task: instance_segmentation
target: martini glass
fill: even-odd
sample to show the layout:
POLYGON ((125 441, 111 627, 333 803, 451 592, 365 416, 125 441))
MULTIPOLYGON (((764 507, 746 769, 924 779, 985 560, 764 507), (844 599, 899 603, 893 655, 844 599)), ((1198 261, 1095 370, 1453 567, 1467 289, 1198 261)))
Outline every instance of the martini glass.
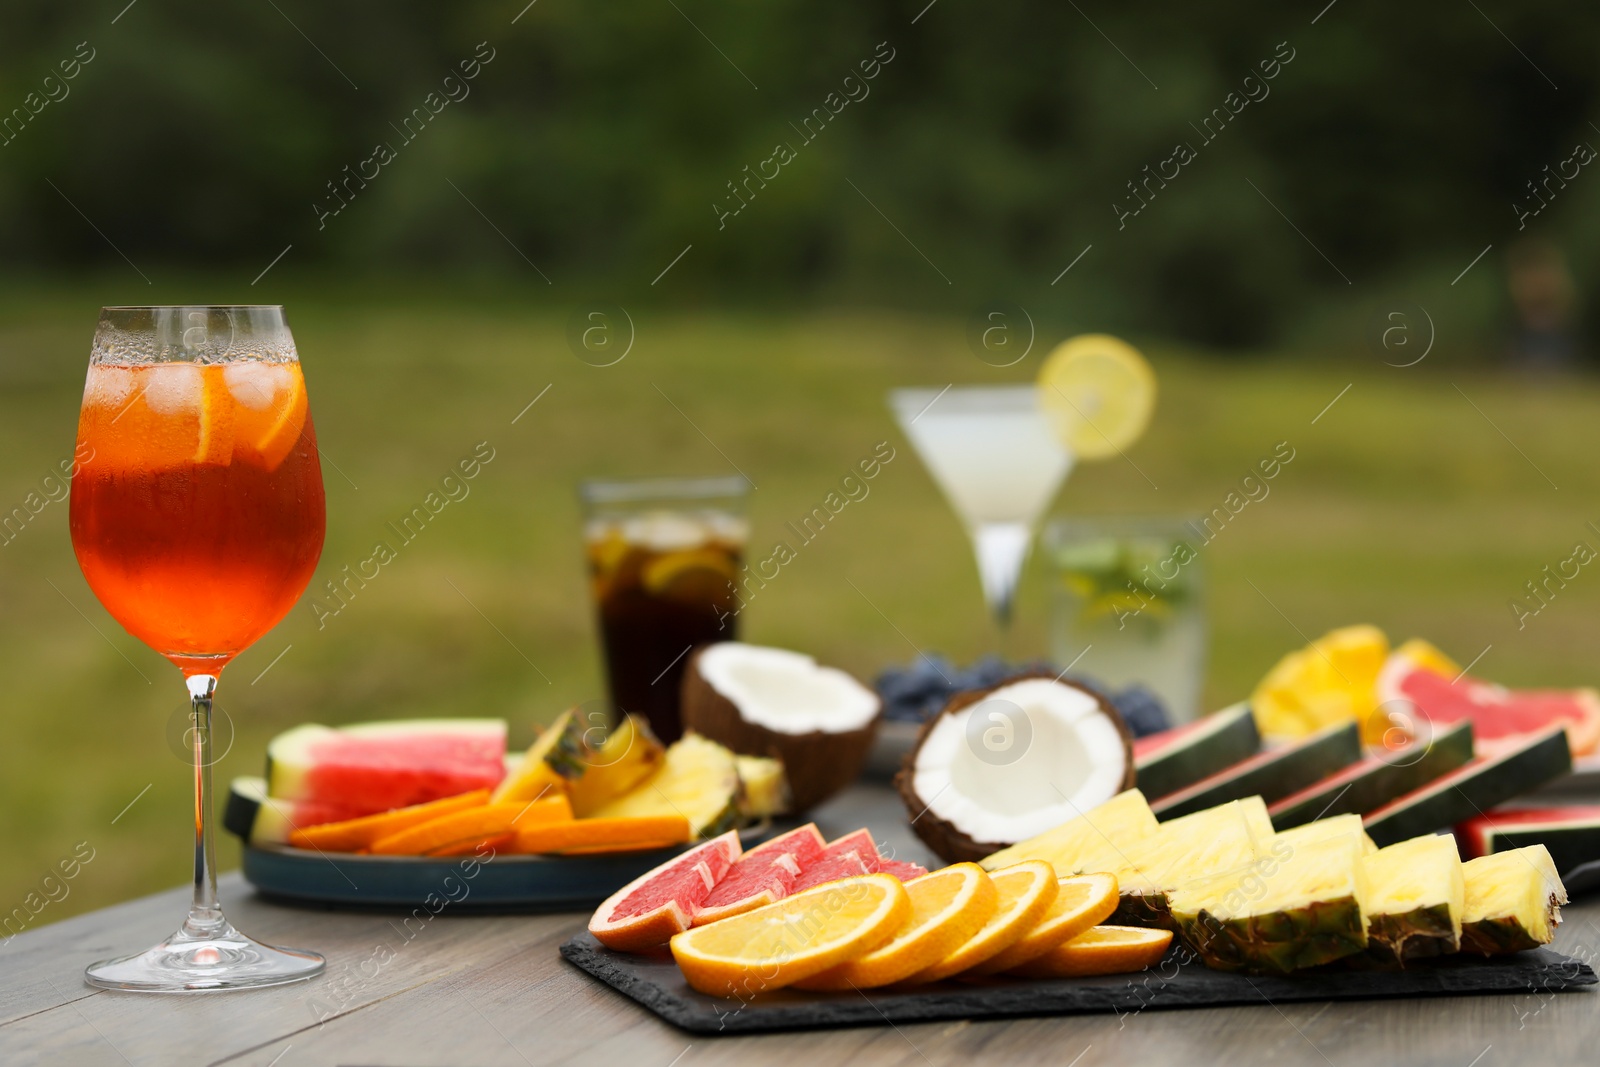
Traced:
POLYGON ((1073 466, 1074 456, 1040 402, 1038 388, 1031 384, 1014 386, 952 387, 943 390, 915 388, 892 390, 889 403, 906 435, 968 531, 973 543, 984 597, 1002 632, 1009 630, 1016 587, 1040 519, 1073 466))
POLYGON ((213 836, 211 727, 213 694, 224 666, 282 620, 307 586, 321 554, 325 523, 324 496, 315 435, 296 349, 280 306, 104 308, 97 328, 80 415, 77 455, 88 455, 71 482, 70 523, 73 546, 85 578, 104 607, 126 629, 180 668, 191 699, 193 894, 187 917, 166 941, 142 953, 93 964, 85 974, 91 986, 137 991, 182 992, 267 986, 308 978, 323 971, 324 959, 315 953, 266 946, 237 931, 225 917, 217 898, 213 836))

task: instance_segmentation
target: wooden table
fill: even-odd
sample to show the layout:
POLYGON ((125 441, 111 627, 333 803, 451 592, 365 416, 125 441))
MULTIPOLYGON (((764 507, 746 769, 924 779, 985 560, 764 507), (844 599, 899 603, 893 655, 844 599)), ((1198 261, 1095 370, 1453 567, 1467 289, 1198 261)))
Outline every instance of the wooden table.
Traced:
MULTIPOLYGON (((83 984, 82 968, 95 959, 152 945, 177 924, 188 890, 173 890, 21 934, 0 947, 0 1063, 133 1067, 203 1064, 428 1067, 558 1064, 694 1067, 711 1064, 888 1065, 1023 1063, 1074 1065, 1252 1064, 1376 1067, 1391 1064, 1491 1067, 1506 1064, 1572 1065, 1600 1063, 1600 995, 1595 992, 1284 1005, 881 1027, 713 1039, 680 1032, 558 959, 557 946, 583 926, 586 915, 481 916, 441 914, 407 941, 395 916, 286 907, 263 901, 235 874, 222 879, 223 902, 239 927, 269 942, 317 949, 328 957, 328 973, 312 982, 251 992, 164 996, 97 991, 83 984)), ((830 836, 867 823, 905 858, 925 858, 896 799, 883 787, 862 785, 817 812, 818 822, 830 836)), ((1594 962, 1600 955, 1600 901, 1568 907, 1556 948, 1594 962)))

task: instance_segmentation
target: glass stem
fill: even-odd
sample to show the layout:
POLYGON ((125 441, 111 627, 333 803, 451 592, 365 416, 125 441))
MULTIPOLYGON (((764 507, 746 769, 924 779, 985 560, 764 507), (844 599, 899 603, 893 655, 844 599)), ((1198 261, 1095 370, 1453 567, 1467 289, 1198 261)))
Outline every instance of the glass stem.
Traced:
POLYGON ((194 778, 194 875, 192 903, 184 927, 185 933, 197 937, 215 936, 226 923, 218 902, 216 888, 212 801, 212 705, 217 679, 215 675, 195 674, 185 677, 191 700, 191 721, 189 736, 191 740, 194 778))

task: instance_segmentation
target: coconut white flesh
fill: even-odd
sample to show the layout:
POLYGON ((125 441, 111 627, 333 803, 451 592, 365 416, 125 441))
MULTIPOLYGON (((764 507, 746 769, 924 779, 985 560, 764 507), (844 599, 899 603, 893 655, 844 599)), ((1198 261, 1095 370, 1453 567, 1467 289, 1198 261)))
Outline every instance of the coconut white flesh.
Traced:
POLYGON ((720 695, 731 702, 745 721, 782 734, 797 735, 815 732, 841 733, 860 729, 870 723, 881 707, 877 696, 850 675, 838 669, 822 666, 809 656, 793 651, 724 641, 707 647, 697 659, 698 674, 720 695))
MULTIPOLYGON (((997 689, 980 702, 952 714, 940 716, 918 752, 914 766, 913 789, 933 813, 976 841, 1004 843, 1021 841, 1054 828, 1107 801, 1121 789, 1127 773, 1127 753, 1121 733, 1090 693, 1043 678, 1023 680, 997 689), (984 730, 1006 730, 1006 723, 992 716, 1009 705, 1021 710, 1030 737, 1019 753, 984 751, 984 730)), ((1010 723, 1011 741, 1020 742, 1023 723, 1010 723)))

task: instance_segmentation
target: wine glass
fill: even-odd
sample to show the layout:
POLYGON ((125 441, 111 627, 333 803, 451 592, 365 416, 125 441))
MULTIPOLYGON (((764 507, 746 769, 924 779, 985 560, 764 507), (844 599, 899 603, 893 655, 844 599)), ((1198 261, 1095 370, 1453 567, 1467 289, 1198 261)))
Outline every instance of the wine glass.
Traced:
POLYGON ((296 349, 281 306, 166 306, 103 308, 97 325, 80 416, 77 454, 86 456, 71 484, 70 523, 74 549, 87 583, 114 619, 182 670, 191 699, 194 857, 193 897, 187 918, 172 937, 143 953, 95 963, 86 972, 88 983, 102 988, 176 992, 265 986, 309 978, 325 967, 319 954, 265 946, 240 933, 225 919, 216 897, 211 774, 212 699, 221 669, 283 618, 309 583, 321 553, 325 524, 324 495, 316 440, 296 349))
POLYGON ((1008 630, 1017 583, 1041 517, 1072 468, 1075 458, 1041 404, 1037 387, 1030 385, 895 389, 889 394, 890 406, 921 459, 967 528, 974 546, 984 596, 1002 632, 1008 630))

